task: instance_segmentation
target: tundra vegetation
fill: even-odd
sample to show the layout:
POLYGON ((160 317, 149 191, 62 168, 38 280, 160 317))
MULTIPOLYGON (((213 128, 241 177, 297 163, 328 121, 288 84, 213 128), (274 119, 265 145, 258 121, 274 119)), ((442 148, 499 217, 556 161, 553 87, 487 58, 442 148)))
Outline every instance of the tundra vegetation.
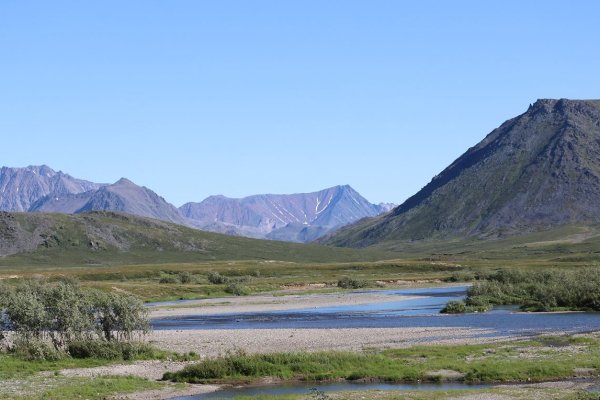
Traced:
POLYGON ((486 311, 494 305, 519 305, 524 311, 600 311, 600 267, 585 267, 576 270, 554 269, 546 269, 539 271, 526 271, 514 269, 504 269, 493 272, 491 271, 476 277, 480 279, 468 289, 468 298, 464 301, 451 301, 442 312, 453 313, 459 313, 477 311, 486 311))
POLYGON ((141 354, 151 352, 150 348, 133 340, 149 331, 147 311, 140 300, 128 294, 101 291, 96 289, 82 288, 73 279, 64 279, 57 282, 50 283, 40 280, 26 280, 10 286, 4 285, 0 288, 0 309, 4 310, 0 321, 2 331, 12 331, 13 335, 9 338, 5 333, 2 337, 4 349, 22 359, 35 360, 56 360, 68 356, 77 358, 131 359, 141 354))
POLYGON ((438 382, 446 380, 457 380, 470 383, 521 382, 534 382, 574 377, 583 371, 589 375, 596 375, 600 366, 600 339, 595 336, 553 337, 544 336, 532 340, 503 343, 467 345, 421 346, 401 349, 369 350, 361 352, 335 352, 252 354, 236 352, 221 357, 202 360, 179 371, 165 374, 164 378, 177 382, 204 383, 230 383, 257 382, 266 377, 275 377, 285 380, 320 381, 336 381, 340 379, 356 381, 411 382, 438 382))
POLYGON ((92 379, 64 377, 58 372, 63 369, 93 367, 131 360, 177 358, 181 356, 159 350, 136 340, 149 330, 147 313, 141 301, 132 295, 81 287, 74 279, 62 279, 52 282, 45 280, 20 280, 9 285, 0 282, 0 382, 0 399, 24 398, 29 399, 69 399, 76 398, 101 399, 111 395, 163 387, 162 384, 135 377, 103 376, 92 379))

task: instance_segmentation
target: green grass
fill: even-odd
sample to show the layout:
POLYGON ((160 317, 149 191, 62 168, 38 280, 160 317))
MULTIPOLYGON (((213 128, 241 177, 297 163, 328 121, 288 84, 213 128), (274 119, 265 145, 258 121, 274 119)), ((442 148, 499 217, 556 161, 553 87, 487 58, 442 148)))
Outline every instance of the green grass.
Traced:
POLYGON ((40 372, 49 371, 57 371, 69 368, 84 368, 108 365, 115 362, 98 359, 82 359, 66 358, 55 361, 28 361, 20 359, 12 355, 6 354, 0 354, 0 381, 8 379, 23 378, 33 375, 40 372))
MULTIPOLYGON (((26 378, 41 372, 51 372, 75 368, 87 368, 115 364, 124 362, 124 360, 119 358, 108 359, 104 358, 77 358, 66 356, 58 360, 51 361, 47 360, 24 360, 10 353, 0 353, 0 381, 8 379, 17 379, 26 378)), ((177 360, 194 360, 198 357, 187 354, 182 355, 157 349, 147 345, 143 345, 143 350, 129 361, 152 360, 164 360, 168 359, 177 360)))
POLYGON ((0 258, 0 279, 16 276, 24 278, 41 275, 53 279, 63 276, 72 276, 81 280, 83 285, 108 290, 123 290, 136 295, 147 301, 185 299, 227 296, 225 284, 214 285, 207 281, 208 273, 213 272, 232 277, 250 276, 249 281, 243 283, 245 293, 261 293, 300 288, 305 291, 319 291, 310 285, 327 284, 322 290, 332 291, 341 278, 348 277, 371 288, 435 284, 461 274, 467 276, 477 271, 493 271, 498 269, 541 270, 549 268, 574 269, 586 266, 600 265, 600 226, 566 226, 550 230, 493 240, 469 239, 426 240, 410 242, 387 242, 370 249, 362 250, 258 240, 220 235, 136 217, 110 213, 95 213, 91 215, 25 214, 13 213, 14 217, 25 231, 33 230, 42 220, 51 225, 49 231, 55 232, 58 239, 46 247, 42 246, 31 252, 0 258), (115 233, 118 240, 129 245, 124 251, 106 242, 100 250, 90 249, 85 228, 90 226, 115 233), (191 283, 160 284, 161 276, 191 273, 193 279, 191 283))
MULTIPOLYGON (((57 268, 49 267, 32 270, 0 271, 0 276, 17 276, 25 278, 42 275, 51 280, 67 276, 74 277, 80 280, 82 286, 99 288, 105 290, 120 290, 132 293, 147 301, 183 299, 229 296, 225 291, 227 284, 213 284, 208 281, 208 273, 215 272, 233 278, 248 278, 242 284, 252 293, 274 292, 283 290, 300 288, 313 291, 316 289, 306 285, 326 283, 327 287, 320 289, 329 291, 338 290, 337 285, 339 279, 345 276, 367 283, 367 287, 376 288, 380 287, 379 281, 391 282, 402 281, 406 284, 417 285, 427 281, 439 284, 440 280, 447 279, 464 268, 452 263, 442 263, 419 260, 394 260, 370 262, 308 263, 300 263, 280 261, 262 261, 241 260, 231 261, 187 263, 147 264, 120 266, 74 267, 57 268), (182 272, 190 273, 194 278, 195 283, 185 284, 161 284, 160 279, 165 273, 176 274, 182 272)), ((4 281, 11 282, 11 278, 4 281)))
POLYGON ((112 212, 95 212, 73 215, 34 213, 10 213, 3 217, 15 230, 6 232, 6 246, 20 242, 34 245, 32 250, 0 258, 0 268, 35 269, 42 267, 81 267, 112 266, 138 264, 189 263, 225 260, 277 260, 298 262, 367 261, 394 258, 391 254, 377 250, 363 250, 336 248, 311 244, 302 244, 244 238, 212 233, 160 221, 112 212), (41 235, 47 238, 40 244, 35 246, 40 240, 41 235))
MULTIPOLYGON (((103 376, 92 379, 86 378, 73 378, 55 377, 51 379, 47 378, 39 378, 28 383, 27 387, 23 387, 19 388, 15 391, 10 391, 5 387, 0 389, 0 399, 11 399, 18 398, 26 400, 50 400, 95 399, 106 399, 112 396, 153 389, 159 389, 164 387, 165 385, 158 382, 154 382, 144 379, 135 377, 115 376, 103 376)), ((11 382, 4 382, 7 387, 11 382)))
POLYGON ((501 344, 449 346, 426 346, 367 353, 333 352, 260 354, 256 355, 234 354, 218 358, 204 360, 178 372, 165 374, 165 379, 181 382, 199 383, 220 382, 254 382, 266 377, 275 377, 285 380, 329 381, 338 379, 357 380, 362 379, 398 382, 436 381, 442 378, 432 375, 430 371, 453 370, 464 373, 464 380, 468 382, 521 382, 551 380, 572 377, 575 368, 591 368, 600 369, 600 340, 596 338, 576 338, 558 339, 546 337, 531 341, 501 344))
POLYGON ((112 377, 101 377, 93 379, 77 379, 69 380, 67 384, 59 386, 59 387, 31 397, 32 400, 37 398, 42 399, 67 400, 80 398, 89 399, 106 399, 109 395, 130 393, 143 390, 156 389, 163 387, 160 383, 149 381, 145 379, 134 377, 129 377, 116 376, 112 377))

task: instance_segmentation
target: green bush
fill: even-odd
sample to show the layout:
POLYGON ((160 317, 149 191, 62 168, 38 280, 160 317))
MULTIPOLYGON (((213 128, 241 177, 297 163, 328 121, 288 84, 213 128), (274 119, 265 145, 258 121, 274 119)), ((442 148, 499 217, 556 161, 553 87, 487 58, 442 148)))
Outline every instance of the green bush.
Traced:
POLYGON ((451 276, 445 279, 446 282, 468 282, 473 281, 477 279, 477 275, 474 272, 470 271, 459 271, 451 273, 451 276))
POLYGON ((349 289, 357 289, 366 287, 369 284, 365 281, 361 280, 357 280, 347 277, 342 277, 342 278, 338 280, 337 286, 340 288, 349 289))
POLYGON ((159 279, 159 283, 164 284, 188 284, 196 282, 196 277, 192 274, 186 271, 182 272, 176 273, 162 273, 159 279))
POLYGON ((105 340, 87 340, 85 341, 76 341, 69 344, 67 348, 67 353, 74 358, 94 358, 111 360, 122 359, 122 347, 120 343, 104 341, 105 340))
POLYGON ((86 341, 79 341, 70 343, 67 349, 67 353, 74 358, 93 358, 111 360, 129 360, 143 358, 160 358, 162 352, 145 343, 135 342, 110 342, 102 340, 90 340, 86 341))
POLYGON ((213 284, 224 284, 228 282, 228 278, 224 276, 217 272, 210 272, 207 277, 208 281, 213 284))
POLYGON ((104 292, 97 290, 89 290, 88 295, 92 302, 93 306, 90 310, 96 331, 106 340, 111 341, 131 341, 136 334, 144 334, 148 332, 149 328, 148 311, 141 300, 133 296, 125 294, 109 292, 104 292))
POLYGON ((570 310, 587 310, 600 311, 600 267, 587 267, 572 270, 554 269, 539 271, 500 270, 486 276, 486 280, 476 282, 469 288, 466 304, 468 312, 471 308, 477 311, 488 308, 492 305, 503 305, 518 304, 524 309, 535 311, 570 310))
POLYGON ((179 281, 179 282, 183 284, 189 284, 194 282, 195 281, 195 277, 191 274, 188 272, 181 272, 177 274, 179 281))
POLYGON ((39 343, 50 343, 55 350, 64 352, 70 343, 87 340, 100 339, 111 341, 127 341, 132 339, 136 333, 146 333, 149 329, 148 312, 140 300, 130 295, 119 293, 110 293, 92 289, 82 289, 74 282, 59 281, 52 283, 41 281, 24 281, 7 290, 2 294, 3 325, 15 332, 17 339, 15 349, 25 355, 29 354, 32 358, 45 356, 46 352, 39 343))
POLYGON ((160 276, 159 283, 162 284, 175 284, 180 283, 180 282, 179 278, 175 275, 169 274, 163 274, 160 276))
POLYGON ((246 287, 238 283, 230 283, 225 287, 224 291, 227 293, 232 294, 237 296, 241 296, 249 294, 249 289, 246 287))
POLYGON ((11 349, 12 353, 19 358, 28 361, 56 361, 65 357, 64 352, 58 351, 46 341, 36 340, 28 340, 18 339, 11 349))
POLYGON ((449 301, 446 306, 441 312, 443 313, 452 314, 464 313, 468 310, 467 309, 465 302, 461 301, 449 301))

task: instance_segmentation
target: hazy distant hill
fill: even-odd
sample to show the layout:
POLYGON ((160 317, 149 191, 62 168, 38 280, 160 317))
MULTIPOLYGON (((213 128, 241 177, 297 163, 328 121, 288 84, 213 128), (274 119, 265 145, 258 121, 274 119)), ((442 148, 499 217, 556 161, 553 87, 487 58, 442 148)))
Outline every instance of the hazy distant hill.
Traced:
POLYGON ((344 185, 325 189, 318 192, 283 195, 268 194, 251 196, 239 199, 228 198, 223 196, 212 196, 199 203, 188 203, 180 207, 181 214, 192 221, 194 225, 202 229, 218 232, 252 237, 301 242, 310 241, 332 230, 366 217, 374 216, 389 210, 389 205, 376 205, 370 203, 350 186, 344 185))
POLYGON ((345 246, 367 246, 388 241, 459 236, 491 237, 515 234, 574 223, 598 223, 600 219, 600 100, 556 100, 546 99, 537 101, 523 114, 504 123, 450 165, 421 190, 388 214, 349 226, 327 239, 328 243, 345 246))
POLYGON ((77 179, 61 172, 57 172, 43 164, 42 166, 31 166, 23 168, 16 168, 2 167, 0 170, 0 210, 5 211, 28 211, 33 204, 41 198, 50 194, 59 195, 65 195, 82 193, 91 190, 96 190, 103 185, 83 180, 77 179))

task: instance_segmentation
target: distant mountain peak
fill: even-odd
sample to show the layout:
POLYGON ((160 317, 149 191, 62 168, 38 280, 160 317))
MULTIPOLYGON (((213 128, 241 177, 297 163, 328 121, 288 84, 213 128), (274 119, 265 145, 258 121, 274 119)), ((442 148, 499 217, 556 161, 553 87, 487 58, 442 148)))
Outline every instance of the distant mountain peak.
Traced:
POLYGON ((113 184, 113 186, 118 185, 137 186, 137 185, 130 180, 124 177, 121 178, 113 184))
POLYGON ((37 166, 32 165, 22 168, 1 167, 0 171, 0 211, 29 211, 32 205, 44 197, 52 194, 54 197, 82 193, 91 190, 97 189, 103 185, 87 181, 74 178, 61 172, 57 172, 45 165, 37 166))
POLYGON ((353 221, 387 211, 385 207, 370 203, 348 185, 339 185, 316 192, 286 195, 259 194, 238 199, 229 198, 222 195, 211 196, 199 203, 188 203, 178 209, 150 189, 138 185, 124 177, 112 184, 99 184, 77 179, 60 171, 56 171, 45 165, 20 168, 1 167, 0 172, 0 211, 20 211, 74 214, 95 211, 113 211, 157 219, 217 232, 245 236, 295 241, 307 241, 353 221))
POLYGON ((199 203, 186 203, 179 209, 182 214, 200 228, 213 231, 262 238, 293 241, 309 241, 334 229, 365 217, 377 215, 385 210, 379 206, 370 203, 349 185, 339 185, 315 192, 290 194, 260 194, 237 199, 221 196, 211 196, 199 203))

